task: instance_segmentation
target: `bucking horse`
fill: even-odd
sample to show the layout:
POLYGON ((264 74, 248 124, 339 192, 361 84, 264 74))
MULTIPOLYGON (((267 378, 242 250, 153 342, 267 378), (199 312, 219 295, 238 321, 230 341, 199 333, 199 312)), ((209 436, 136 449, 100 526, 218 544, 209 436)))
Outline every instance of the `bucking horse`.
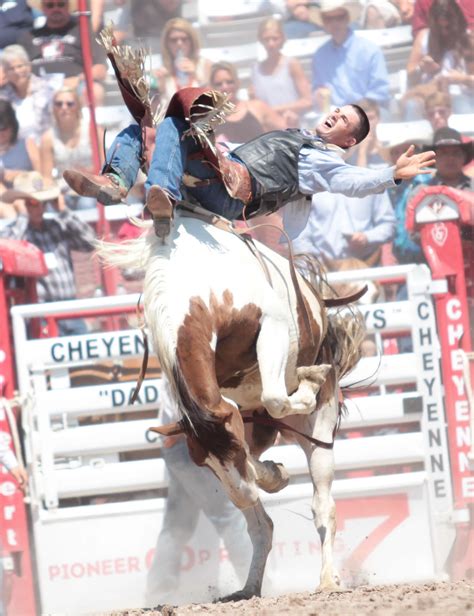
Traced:
POLYGON ((341 583, 333 563, 333 543, 336 530, 335 504, 330 492, 334 469, 333 446, 340 416, 338 381, 357 363, 363 332, 361 321, 350 313, 328 313, 320 291, 299 274, 292 276, 289 261, 264 246, 253 242, 200 217, 196 218, 184 205, 177 210, 170 235, 165 242, 155 236, 152 226, 137 239, 115 244, 102 242, 99 253, 111 265, 144 271, 143 304, 145 320, 151 341, 183 416, 179 424, 158 429, 165 434, 185 432, 192 459, 199 465, 207 465, 221 481, 231 500, 244 513, 253 547, 253 555, 246 586, 230 598, 241 599, 260 594, 266 560, 272 545, 272 523, 261 503, 259 489, 274 493, 288 485, 288 475, 282 466, 270 461, 259 461, 258 456, 272 444, 277 431, 292 433, 305 451, 314 488, 313 509, 315 523, 322 542, 321 589, 335 589, 341 583))
MULTIPOLYGON (((221 481, 231 500, 244 514, 254 549, 247 581, 242 589, 227 598, 240 599, 260 595, 265 566, 272 543, 273 524, 260 502, 259 489, 274 493, 287 485, 289 478, 283 466, 271 461, 259 461, 260 454, 272 444, 278 431, 294 436, 305 452, 314 488, 313 515, 322 545, 321 589, 337 589, 341 581, 333 563, 333 545, 336 529, 336 511, 331 489, 334 473, 333 445, 340 417, 339 380, 357 363, 364 330, 362 320, 346 313, 329 313, 318 283, 307 280, 315 265, 306 259, 304 266, 307 278, 297 273, 293 263, 264 246, 235 231, 228 222, 194 205, 181 204, 176 210, 170 233, 165 239, 156 237, 150 221, 136 222, 146 227, 139 238, 116 244, 101 242, 99 252, 109 265, 144 271, 143 302, 145 323, 154 349, 183 417, 177 424, 156 429, 165 434, 185 432, 191 456, 196 464, 208 466, 221 481)), ((141 77, 143 58, 118 49, 109 38, 106 46, 127 105, 146 131, 146 119, 151 117, 151 105, 143 104, 146 85, 141 77)))

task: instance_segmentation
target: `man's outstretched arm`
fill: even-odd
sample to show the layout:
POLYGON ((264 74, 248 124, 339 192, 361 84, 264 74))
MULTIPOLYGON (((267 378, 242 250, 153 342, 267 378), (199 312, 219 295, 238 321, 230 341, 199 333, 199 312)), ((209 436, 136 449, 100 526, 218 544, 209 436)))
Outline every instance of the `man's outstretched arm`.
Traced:
POLYGON ((347 164, 334 152, 315 149, 300 156, 298 169, 300 190, 307 195, 325 191, 338 194, 343 194, 350 197, 362 197, 372 194, 382 193, 386 189, 394 186, 403 179, 410 179, 421 173, 431 173, 429 167, 433 165, 435 161, 434 151, 415 155, 410 147, 398 160, 396 166, 379 169, 370 169, 347 164))
POLYGON ((432 174, 434 169, 430 168, 436 164, 436 155, 434 151, 429 151, 418 154, 414 154, 415 150, 415 146, 411 145, 398 159, 395 166, 394 175, 394 180, 409 180, 420 174, 432 174))

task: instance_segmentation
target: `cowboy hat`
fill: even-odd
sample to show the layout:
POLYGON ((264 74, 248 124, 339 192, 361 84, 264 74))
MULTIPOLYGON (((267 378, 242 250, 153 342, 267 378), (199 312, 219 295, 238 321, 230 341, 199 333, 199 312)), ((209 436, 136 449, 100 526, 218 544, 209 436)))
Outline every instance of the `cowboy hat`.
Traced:
POLYGON ((355 1, 347 0, 321 0, 319 3, 319 9, 315 9, 314 14, 312 13, 313 21, 322 27, 323 23, 322 15, 325 13, 329 13, 339 9, 343 9, 347 11, 349 15, 349 22, 352 23, 359 19, 361 11, 360 3, 355 1))
POLYGON ((33 199, 42 202, 54 200, 58 198, 60 194, 59 186, 55 185, 48 188, 45 187, 43 178, 39 172, 21 172, 14 179, 12 188, 5 191, 1 196, 2 202, 10 203, 18 199, 33 199))
POLYGON ((401 145, 406 145, 407 150, 410 145, 425 146, 430 140, 432 136, 432 131, 429 123, 425 122, 416 123, 412 122, 400 123, 391 125, 391 129, 389 134, 385 138, 376 131, 383 146, 380 149, 381 154, 385 159, 389 160, 390 156, 390 150, 401 145))
POLYGON ((450 146, 458 146, 463 150, 465 157, 465 164, 468 164, 472 160, 474 152, 474 145, 472 140, 464 141, 460 133, 454 129, 449 127, 441 127, 433 134, 433 142, 429 149, 436 151, 441 147, 450 146))

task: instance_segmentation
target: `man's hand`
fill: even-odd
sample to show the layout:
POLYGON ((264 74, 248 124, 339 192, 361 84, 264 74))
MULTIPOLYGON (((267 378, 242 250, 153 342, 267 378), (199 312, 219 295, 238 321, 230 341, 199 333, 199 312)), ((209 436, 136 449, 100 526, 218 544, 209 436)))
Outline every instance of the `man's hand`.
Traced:
POLYGON ((361 232, 357 232, 352 234, 347 240, 349 245, 353 248, 359 248, 367 246, 368 242, 368 239, 365 233, 361 232))
POLYGON ((408 180, 419 174, 430 174, 434 173, 434 170, 427 168, 434 166, 436 162, 436 155, 434 151, 429 151, 418 154, 414 154, 415 146, 411 145, 398 159, 395 166, 394 177, 395 180, 408 180))
POLYGON ((22 491, 25 492, 27 485, 27 475, 26 470, 20 465, 16 467, 11 469, 10 472, 14 477, 17 481, 22 491))

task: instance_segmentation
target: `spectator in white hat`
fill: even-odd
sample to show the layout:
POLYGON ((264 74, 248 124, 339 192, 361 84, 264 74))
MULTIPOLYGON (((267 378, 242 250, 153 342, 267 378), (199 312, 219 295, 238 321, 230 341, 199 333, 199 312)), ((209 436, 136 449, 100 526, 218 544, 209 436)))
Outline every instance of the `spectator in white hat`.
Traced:
MULTIPOLYGON (((49 273, 37 281, 38 300, 42 302, 61 301, 76 298, 76 289, 71 251, 90 252, 94 250, 95 235, 93 229, 67 208, 57 185, 45 186, 41 174, 34 172, 20 173, 13 182, 13 188, 3 192, 2 199, 6 202, 23 201, 26 212, 0 230, 0 237, 28 241, 38 247, 45 255, 49 273), (45 207, 49 204, 58 213, 53 217, 44 217, 45 207)), ((60 335, 71 335, 87 333, 85 322, 78 319, 65 319, 58 322, 60 335)))

